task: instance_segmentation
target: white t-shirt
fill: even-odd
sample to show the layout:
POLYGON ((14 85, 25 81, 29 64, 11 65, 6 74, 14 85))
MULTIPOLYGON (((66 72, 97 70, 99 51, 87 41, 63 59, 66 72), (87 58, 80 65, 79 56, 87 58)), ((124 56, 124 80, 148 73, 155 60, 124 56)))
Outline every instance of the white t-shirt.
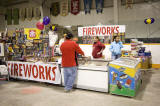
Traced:
POLYGON ((52 47, 53 47, 58 39, 58 37, 57 33, 53 32, 54 31, 50 31, 48 32, 49 38, 49 46, 52 47))

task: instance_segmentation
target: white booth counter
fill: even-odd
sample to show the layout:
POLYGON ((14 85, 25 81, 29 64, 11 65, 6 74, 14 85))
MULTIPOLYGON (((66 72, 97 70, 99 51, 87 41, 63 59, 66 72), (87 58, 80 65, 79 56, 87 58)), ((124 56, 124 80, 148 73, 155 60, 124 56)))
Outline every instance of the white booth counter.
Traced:
MULTIPOLYGON (((75 83, 75 87, 78 88, 84 89, 97 91, 104 92, 108 92, 108 63, 110 62, 103 60, 92 60, 88 61, 82 64, 83 63, 79 62, 80 63, 78 68, 77 77, 75 83)), ((63 68, 61 68, 62 78, 62 85, 64 85, 64 81, 63 68)))

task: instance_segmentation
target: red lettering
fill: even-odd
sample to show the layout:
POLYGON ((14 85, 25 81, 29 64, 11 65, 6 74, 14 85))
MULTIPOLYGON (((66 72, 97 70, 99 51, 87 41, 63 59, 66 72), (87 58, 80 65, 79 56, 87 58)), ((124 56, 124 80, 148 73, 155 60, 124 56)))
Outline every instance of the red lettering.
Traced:
POLYGON ((22 70, 22 66, 21 68, 22 64, 19 64, 19 76, 22 76, 22 72, 21 74, 22 70))
POLYGON ((27 76, 27 71, 28 73, 28 77, 30 77, 32 65, 31 64, 29 69, 28 65, 27 63, 26 67, 24 63, 23 66, 25 77, 27 76))
POLYGON ((94 29, 96 28, 92 27, 92 35, 96 35, 94 33, 94 29))
POLYGON ((87 28, 83 28, 83 35, 84 37, 85 29, 87 28))
POLYGON ((42 77, 45 81, 44 72, 44 67, 40 65, 39 68, 39 79, 41 79, 41 75, 42 77))
POLYGON ((91 28, 88 28, 88 35, 91 35, 91 28))
POLYGON ((110 27, 107 27, 107 34, 111 35, 109 34, 111 34, 110 29, 110 27))
POLYGON ((38 77, 38 69, 36 65, 33 65, 32 70, 32 74, 35 79, 38 77), (36 71, 36 75, 35 76, 35 71, 36 71), (35 69, 36 67, 36 70, 34 70, 35 69))
POLYGON ((18 76, 18 65, 16 64, 14 64, 14 75, 18 76))
POLYGON ((96 36, 99 32, 99 36, 100 34, 102 29, 103 28, 100 27, 96 28, 96 36))
POLYGON ((111 27, 111 33, 114 33, 115 27, 111 27))
POLYGON ((47 66, 45 66, 46 78, 47 81, 49 77, 49 80, 51 80, 50 71, 51 71, 51 67, 50 66, 48 70, 47 71, 47 66))
POLYGON ((52 70, 54 77, 54 78, 51 79, 54 81, 55 81, 55 77, 56 77, 55 74, 55 69, 58 67, 53 67, 52 70))
POLYGON ((102 27, 102 34, 105 35, 106 33, 106 28, 104 27, 102 27))
POLYGON ((117 26, 116 29, 117 33, 119 33, 119 26, 117 26))
POLYGON ((11 75, 13 75, 13 64, 11 64, 11 75))

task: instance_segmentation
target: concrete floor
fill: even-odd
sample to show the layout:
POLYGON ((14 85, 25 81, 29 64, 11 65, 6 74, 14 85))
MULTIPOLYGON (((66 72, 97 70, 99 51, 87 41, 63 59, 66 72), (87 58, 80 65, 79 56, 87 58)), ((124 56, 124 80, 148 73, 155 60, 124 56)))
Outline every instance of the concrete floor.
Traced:
POLYGON ((112 95, 107 93, 103 93, 91 91, 77 89, 74 91, 70 93, 66 93, 63 91, 63 87, 55 86, 51 85, 47 85, 43 83, 39 83, 24 81, 14 81, 4 82, 0 81, 0 106, 156 106, 160 105, 160 70, 153 70, 155 71, 150 71, 144 74, 143 81, 143 85, 136 96, 137 97, 131 98, 120 96, 112 95))

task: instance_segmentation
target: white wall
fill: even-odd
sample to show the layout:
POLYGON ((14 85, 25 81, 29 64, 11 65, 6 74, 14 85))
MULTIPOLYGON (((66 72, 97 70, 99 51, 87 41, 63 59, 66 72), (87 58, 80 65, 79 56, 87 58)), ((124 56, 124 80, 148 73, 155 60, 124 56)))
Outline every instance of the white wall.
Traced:
MULTIPOLYGON (((126 38, 136 38, 136 37, 140 38, 154 37, 159 37, 160 30, 160 24, 159 26, 160 20, 160 1, 158 2, 154 2, 151 4, 147 3, 135 4, 133 5, 133 9, 125 9, 125 6, 121 6, 119 14, 119 24, 123 24, 126 25, 126 38), (144 24, 144 19, 149 17, 151 17, 155 18, 155 22, 154 24, 148 25, 144 24), (150 35, 148 35, 149 30, 149 26, 150 26, 150 35)), ((66 17, 58 15, 57 17, 51 16, 51 22, 54 24, 58 24, 63 26, 74 25, 85 25, 83 26, 92 25, 96 25, 100 23, 106 25, 113 24, 113 7, 108 7, 110 8, 104 8, 102 14, 97 14, 95 9, 92 9, 90 14, 85 15, 83 10, 77 15, 76 16, 69 13, 69 15, 65 16, 66 17)), ((38 20, 33 19, 32 21, 28 21, 26 20, 22 22, 21 20, 19 25, 9 25, 8 28, 14 30, 15 28, 28 27, 36 27, 36 23, 38 20)), ((17 7, 17 8, 34 7, 38 6, 40 7, 39 3, 36 4, 34 1, 33 3, 20 5, 13 6, 12 8, 17 7)), ((43 9, 44 13, 44 16, 47 15, 49 10, 47 9, 43 9)), ((5 26, 2 24, 0 24, 0 29, 5 26)), ((81 1, 81 5, 83 5, 82 3, 81 1)), ((0 18, 1 20, 1 16, 0 18)))
MULTIPOLYGON (((129 38, 134 38, 136 37, 143 38, 141 37, 145 38, 149 35, 148 34, 149 25, 144 24, 144 19, 147 18, 151 17, 155 18, 155 23, 150 25, 150 33, 151 31, 150 37, 159 37, 160 30, 160 24, 159 26, 160 20, 160 1, 158 2, 154 2, 151 4, 147 3, 135 4, 133 5, 133 9, 125 9, 125 6, 121 6, 119 14, 119 24, 127 25, 126 26, 126 37, 129 38)), ((80 14, 76 15, 77 16, 70 14, 67 16, 62 16, 58 15, 57 17, 53 16, 52 15, 51 21, 52 19, 52 23, 57 24, 64 26, 73 25, 85 25, 83 26, 92 25, 96 25, 99 23, 101 23, 105 25, 113 24, 113 7, 108 7, 110 8, 104 8, 104 10, 102 14, 97 14, 95 9, 91 10, 91 14, 89 14, 85 15, 83 11, 80 12, 80 14)))
MULTIPOLYGON (((145 48, 146 46, 146 51, 150 50, 152 54, 152 64, 160 64, 159 54, 160 54, 157 50, 160 50, 160 45, 144 45, 145 48)), ((80 46, 81 48, 84 52, 86 56, 92 56, 92 45, 85 45, 81 44, 80 46)), ((111 53, 109 49, 110 45, 106 45, 106 47, 103 52, 103 55, 105 55, 105 59, 110 59, 111 57, 111 53)), ((131 46, 129 45, 124 45, 124 48, 121 50, 131 50, 131 46)))

